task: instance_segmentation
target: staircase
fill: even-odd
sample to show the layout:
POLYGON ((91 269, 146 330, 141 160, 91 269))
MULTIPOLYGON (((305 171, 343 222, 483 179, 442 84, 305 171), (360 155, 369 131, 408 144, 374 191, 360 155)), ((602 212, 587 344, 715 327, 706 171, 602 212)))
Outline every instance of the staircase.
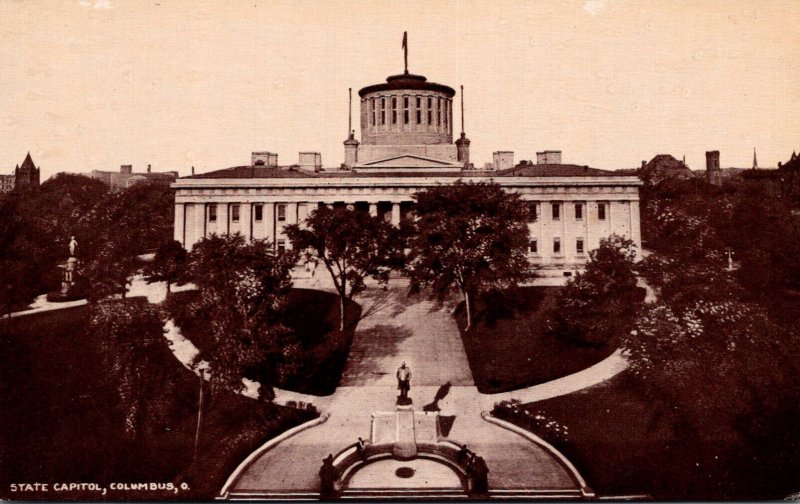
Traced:
POLYGON ((392 501, 409 500, 442 501, 451 500, 469 500, 469 495, 460 488, 432 488, 410 489, 386 488, 377 488, 375 489, 346 489, 340 497, 341 500, 360 500, 369 501, 388 500, 392 501))

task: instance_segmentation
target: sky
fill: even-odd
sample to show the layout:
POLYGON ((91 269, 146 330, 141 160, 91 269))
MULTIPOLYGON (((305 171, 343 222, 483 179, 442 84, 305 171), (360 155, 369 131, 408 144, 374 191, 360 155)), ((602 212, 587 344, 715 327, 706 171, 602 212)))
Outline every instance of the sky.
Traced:
MULTIPOLYGON (((60 171, 118 170, 121 164, 134 164, 134 171, 176 170, 187 176, 194 165, 198 173, 249 163, 251 150, 278 152, 280 165, 297 163, 299 151, 319 151, 325 166, 337 166, 343 161, 348 117, 348 88, 354 88, 354 128, 358 132, 358 89, 403 71, 402 35, 408 30, 409 70, 456 89, 464 85, 466 135, 471 139, 471 160, 481 167, 498 150, 515 150, 515 160, 535 158, 536 151, 561 149, 564 162, 609 169, 632 168, 660 153, 684 157, 691 168, 704 169, 706 150, 720 150, 722 166, 751 167, 754 147, 761 167, 774 167, 800 145, 800 1, 563 0, 511 1, 240 1, 0 0, 0 173, 11 173, 29 150, 44 179, 60 171)), ((454 124, 461 124, 456 106, 454 124)))

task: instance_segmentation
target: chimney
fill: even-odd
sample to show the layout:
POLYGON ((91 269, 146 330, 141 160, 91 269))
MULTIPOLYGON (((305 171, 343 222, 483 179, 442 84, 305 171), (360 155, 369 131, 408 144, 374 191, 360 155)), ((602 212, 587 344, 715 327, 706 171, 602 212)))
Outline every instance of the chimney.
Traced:
POLYGON ((251 157, 251 166, 255 166, 278 167, 278 154, 265 151, 261 151, 259 152, 252 152, 251 157))
POLYGON ((715 151, 706 151, 706 180, 709 184, 716 185, 721 185, 720 152, 716 149, 715 151))
POLYGON ((302 169, 317 172, 321 171, 321 154, 318 152, 299 152, 299 160, 298 165, 300 169, 302 169))
POLYGON ((120 173, 125 174, 132 174, 132 165, 121 165, 120 169, 120 173))
POLYGON ((545 150, 547 151, 538 152, 536 153, 537 157, 537 164, 561 164, 561 151, 553 150, 545 150))
POLYGON ((191 175, 194 176, 195 174, 195 167, 193 166, 191 166, 191 175))
POLYGON ((512 168, 514 165, 514 151, 497 151, 493 153, 493 162, 495 170, 502 170, 512 168))
POLYGON ((151 173, 151 164, 148 164, 147 167, 147 173, 151 173))

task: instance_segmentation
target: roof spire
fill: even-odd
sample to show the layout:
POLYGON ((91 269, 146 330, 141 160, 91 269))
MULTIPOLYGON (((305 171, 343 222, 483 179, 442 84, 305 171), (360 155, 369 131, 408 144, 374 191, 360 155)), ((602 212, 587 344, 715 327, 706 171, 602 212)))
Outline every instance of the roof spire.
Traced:
POLYGON ((407 35, 407 31, 404 31, 403 39, 402 43, 402 47, 404 51, 404 58, 405 68, 404 73, 408 75, 408 50, 407 35))
POLYGON ((758 169, 758 166, 756 154, 756 148, 754 147, 753 166, 751 167, 755 170, 756 169, 758 169))
POLYGON ((464 100, 463 85, 460 85, 461 108, 461 134, 463 137, 465 132, 464 123, 464 100))

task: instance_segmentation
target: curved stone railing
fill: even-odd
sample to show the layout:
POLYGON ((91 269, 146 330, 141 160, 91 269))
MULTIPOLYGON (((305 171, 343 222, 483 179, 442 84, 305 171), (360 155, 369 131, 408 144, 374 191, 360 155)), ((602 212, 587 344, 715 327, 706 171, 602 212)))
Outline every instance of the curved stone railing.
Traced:
POLYGON ((482 412, 481 417, 488 422, 511 431, 524 437, 530 441, 540 446, 554 457, 567 471, 580 489, 581 496, 586 499, 595 499, 596 495, 586 482, 572 463, 558 450, 553 446, 538 436, 533 433, 504 420, 497 418, 486 412, 482 412))
POLYGON ((227 499, 232 487, 239 478, 242 473, 258 458, 263 454, 285 440, 305 430, 316 426, 327 421, 329 414, 323 414, 316 418, 290 429, 271 439, 254 451, 242 462, 237 467, 229 477, 220 491, 220 499, 227 499))
MULTIPOLYGON (((378 461, 394 458, 393 453, 394 443, 366 444, 365 449, 366 460, 363 459, 357 448, 358 444, 354 443, 341 450, 335 455, 333 464, 336 470, 337 479, 335 484, 338 492, 343 491, 354 473, 365 466, 378 461)), ((457 474, 465 491, 468 489, 468 472, 466 464, 458 461, 458 453, 461 445, 449 440, 441 440, 436 443, 417 443, 417 453, 416 458, 428 459, 448 466, 457 474)))

